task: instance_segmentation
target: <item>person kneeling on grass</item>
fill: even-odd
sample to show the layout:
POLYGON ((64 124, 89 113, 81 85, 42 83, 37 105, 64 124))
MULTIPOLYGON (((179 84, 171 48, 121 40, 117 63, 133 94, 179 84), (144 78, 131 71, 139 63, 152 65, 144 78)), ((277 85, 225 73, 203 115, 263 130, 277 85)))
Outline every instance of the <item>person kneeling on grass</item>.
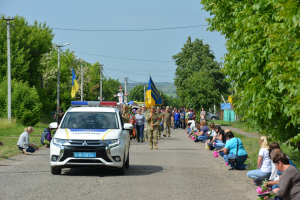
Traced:
POLYGON ((300 198, 300 173, 298 169, 291 165, 290 164, 289 160, 286 155, 282 154, 277 154, 272 160, 276 167, 278 171, 282 171, 283 172, 280 179, 278 184, 279 188, 273 189, 272 192, 276 194, 275 200, 277 199, 280 200, 282 199, 287 200, 299 200, 300 198))
POLYGON ((224 157, 225 162, 229 164, 230 166, 231 167, 229 170, 235 169, 240 170, 248 169, 244 163, 247 160, 248 156, 248 155, 245 149, 244 148, 242 141, 238 138, 235 138, 232 132, 230 131, 225 134, 226 140, 227 140, 225 146, 222 150, 223 150, 224 154, 223 159, 224 157), (236 159, 237 159, 235 164, 230 164, 228 162, 228 158, 231 158, 236 157, 236 159))
POLYGON ((271 174, 272 170, 272 162, 269 155, 269 145, 268 140, 266 136, 261 136, 259 140, 260 147, 261 147, 258 155, 257 168, 256 170, 252 170, 247 172, 247 176, 250 178, 255 179, 253 180, 260 178, 269 178, 271 174))
POLYGON ((53 130, 50 126, 49 124, 49 127, 44 129, 44 132, 42 133, 41 140, 41 144, 45 145, 46 148, 49 148, 50 143, 52 139, 51 135, 51 131, 53 130))
POLYGON ((34 153, 36 149, 35 150, 36 146, 34 144, 30 143, 29 142, 29 135, 34 131, 33 127, 30 126, 30 127, 24 129, 24 132, 20 135, 17 145, 19 149, 20 150, 25 154, 27 155, 27 151, 28 152, 34 153))

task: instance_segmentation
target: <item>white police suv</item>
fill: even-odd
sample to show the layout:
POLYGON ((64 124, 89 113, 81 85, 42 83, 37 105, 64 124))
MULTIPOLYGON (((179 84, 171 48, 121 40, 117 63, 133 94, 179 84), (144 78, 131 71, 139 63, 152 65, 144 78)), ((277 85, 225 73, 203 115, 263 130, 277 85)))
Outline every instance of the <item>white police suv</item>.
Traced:
POLYGON ((118 108, 102 107, 100 106, 106 106, 117 105, 117 102, 83 101, 72 101, 72 107, 69 108, 65 114, 50 144, 50 156, 51 170, 52 174, 61 174, 61 168, 71 168, 81 166, 97 166, 101 165, 116 168, 118 174, 123 175, 125 172, 125 168, 129 168, 129 157, 130 137, 127 130, 133 129, 133 125, 128 123, 124 124, 120 112, 118 108))

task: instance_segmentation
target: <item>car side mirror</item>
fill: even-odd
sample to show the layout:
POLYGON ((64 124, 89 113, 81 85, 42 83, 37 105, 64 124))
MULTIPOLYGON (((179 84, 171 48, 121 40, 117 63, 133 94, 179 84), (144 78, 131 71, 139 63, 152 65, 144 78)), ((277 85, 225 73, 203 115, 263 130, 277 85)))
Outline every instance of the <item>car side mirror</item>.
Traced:
POLYGON ((124 130, 132 130, 133 129, 133 125, 129 123, 125 123, 123 127, 124 130))
POLYGON ((51 124, 50 122, 49 128, 53 129, 57 129, 58 125, 57 122, 52 122, 51 124))

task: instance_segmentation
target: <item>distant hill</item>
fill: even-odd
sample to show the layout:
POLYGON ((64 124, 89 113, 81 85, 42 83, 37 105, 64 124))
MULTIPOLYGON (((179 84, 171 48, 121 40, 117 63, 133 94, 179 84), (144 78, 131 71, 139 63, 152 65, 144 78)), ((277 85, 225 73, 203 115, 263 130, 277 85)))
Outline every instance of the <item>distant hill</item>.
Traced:
MULTIPOLYGON (((176 91, 176 87, 173 83, 163 82, 158 82, 154 84, 156 85, 154 86, 156 86, 158 90, 160 90, 165 94, 169 96, 177 96, 176 91)), ((128 83, 127 88, 128 92, 137 85, 143 84, 141 83, 128 83)), ((124 87, 124 83, 122 83, 123 88, 124 87)), ((147 84, 149 83, 145 83, 147 88, 147 84)))

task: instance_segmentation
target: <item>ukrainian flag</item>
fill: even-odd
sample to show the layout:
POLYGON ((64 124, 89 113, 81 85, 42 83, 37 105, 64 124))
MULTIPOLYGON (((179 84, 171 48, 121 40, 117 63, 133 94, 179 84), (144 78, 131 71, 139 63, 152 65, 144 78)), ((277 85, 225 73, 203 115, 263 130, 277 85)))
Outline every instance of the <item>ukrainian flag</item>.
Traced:
POLYGON ((163 104, 163 100, 155 86, 155 85, 151 77, 149 79, 148 87, 147 87, 145 103, 146 107, 149 108, 152 106, 158 105, 162 105, 163 104))
POLYGON ((79 88, 78 82, 77 82, 75 74, 72 68, 72 87, 71 94, 72 98, 74 98, 79 88))

